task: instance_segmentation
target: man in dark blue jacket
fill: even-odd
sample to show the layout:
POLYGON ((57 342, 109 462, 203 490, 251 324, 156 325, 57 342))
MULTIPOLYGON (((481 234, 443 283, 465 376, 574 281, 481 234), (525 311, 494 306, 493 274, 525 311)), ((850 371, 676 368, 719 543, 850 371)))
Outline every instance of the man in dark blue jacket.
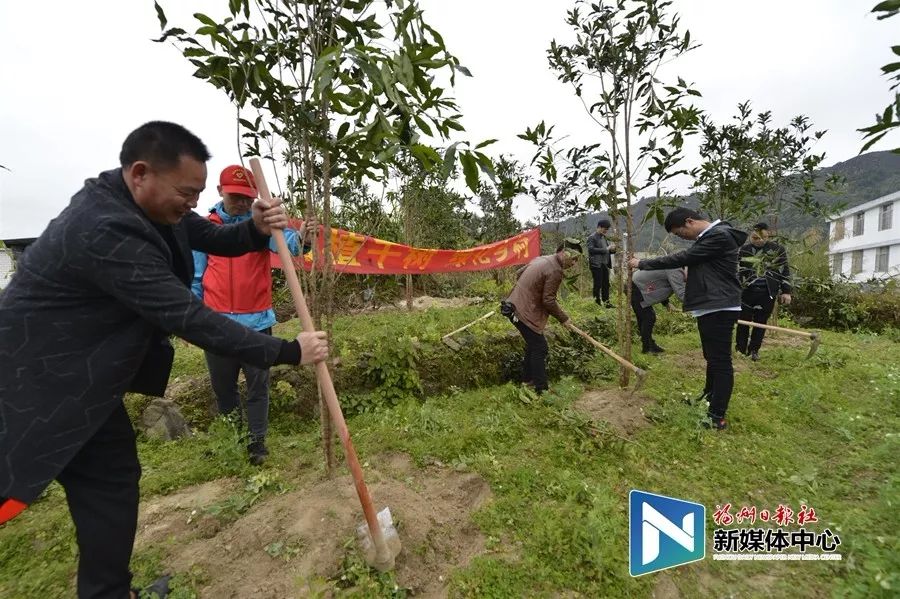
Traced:
POLYGON ((611 255, 616 252, 616 245, 608 241, 606 234, 611 226, 611 222, 605 218, 598 221, 596 232, 588 237, 587 244, 589 264, 593 280, 593 289, 592 294, 597 304, 604 307, 613 307, 609 301, 610 293, 610 273, 612 266, 612 260, 611 255))
POLYGON ((704 357, 707 363, 705 387, 700 397, 709 401, 708 426, 720 430, 726 428, 725 415, 733 388, 734 381, 731 346, 735 324, 741 311, 741 286, 737 276, 739 250, 748 235, 719 220, 711 222, 692 209, 676 208, 667 215, 664 224, 667 231, 683 239, 696 241, 688 250, 656 258, 640 260, 633 258, 628 262, 632 269, 655 270, 689 267, 682 310, 696 316, 704 357))
MULTIPOLYGON (((790 271, 785 248, 769 239, 768 224, 759 222, 751 232, 749 242, 742 247, 739 253, 740 264, 739 277, 744 288, 742 296, 742 320, 765 324, 772 313, 777 300, 786 305, 791 303, 790 271)), ((748 326, 738 324, 736 335, 736 351, 750 356, 753 361, 757 361, 766 329, 754 327, 751 333, 748 326)))
POLYGON ((119 167, 90 179, 24 255, 13 278, 0 299, 0 524, 34 501, 55 478, 64 488, 79 545, 78 596, 82 599, 122 599, 137 596, 130 588, 129 564, 136 530, 140 473, 134 431, 122 400, 126 391, 163 395, 174 358, 168 335, 176 335, 204 348, 260 366, 320 362, 328 353, 325 333, 301 333, 293 342, 253 331, 206 307, 190 290, 193 267, 191 249, 230 257, 267 247, 271 228, 284 228, 288 222, 283 208, 256 201, 251 219, 233 226, 217 226, 192 211, 205 186, 208 152, 201 140, 177 124, 155 121, 137 128, 123 142, 119 167))

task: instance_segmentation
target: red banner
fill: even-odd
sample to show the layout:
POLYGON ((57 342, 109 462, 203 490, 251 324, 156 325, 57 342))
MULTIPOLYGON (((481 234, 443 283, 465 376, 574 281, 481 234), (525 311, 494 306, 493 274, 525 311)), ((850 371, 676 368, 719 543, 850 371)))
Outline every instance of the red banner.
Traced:
MULTIPOLYGON (((418 248, 386 241, 339 229, 332 229, 331 243, 334 271, 361 274, 422 274, 488 270, 524 264, 540 254, 540 230, 536 228, 504 240, 465 250, 447 250, 418 248)), ((294 258, 295 266, 309 270, 313 267, 313 251, 303 256, 294 258)), ((320 256, 324 256, 324 237, 320 230, 317 240, 320 256)), ((272 268, 281 268, 280 258, 274 252, 271 257, 272 268)), ((291 222, 293 228, 299 228, 299 222, 291 222)))

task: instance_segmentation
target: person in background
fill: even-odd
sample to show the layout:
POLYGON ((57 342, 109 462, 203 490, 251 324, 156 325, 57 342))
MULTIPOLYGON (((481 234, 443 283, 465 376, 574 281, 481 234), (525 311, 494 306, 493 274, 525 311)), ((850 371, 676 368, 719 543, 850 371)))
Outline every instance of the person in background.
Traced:
POLYGON ((660 303, 669 308, 669 299, 674 293, 680 301, 684 301, 685 282, 686 274, 684 269, 676 269, 636 271, 632 275, 632 292, 631 305, 636 317, 639 332, 642 342, 642 353, 659 354, 665 351, 655 341, 652 336, 656 320, 656 316, 653 305, 660 303))
POLYGON ((609 308, 613 307, 609 300, 610 292, 610 271, 612 267, 612 260, 611 255, 616 252, 616 245, 608 241, 606 235, 612 223, 607 219, 601 219, 597 225, 596 231, 588 237, 587 244, 589 264, 593 280, 593 296, 598 305, 609 308))
POLYGON ((694 210, 680 207, 669 212, 664 221, 665 230, 683 239, 696 241, 689 249, 669 255, 650 259, 630 258, 629 265, 632 269, 655 270, 688 267, 683 309, 696 317, 706 366, 706 378, 703 392, 698 399, 709 399, 707 427, 721 430, 727 427, 725 416, 733 389, 734 377, 731 348, 734 328, 741 309, 741 288, 737 274, 739 249, 747 238, 747 234, 720 220, 710 222, 694 210))
MULTIPOLYGON (((191 289, 208 307, 253 330, 270 336, 276 320, 273 308, 270 254, 278 251, 272 238, 267 247, 235 257, 210 255, 201 251, 193 251, 194 275, 191 289)), ((248 452, 250 462, 255 465, 262 465, 269 453, 265 442, 268 426, 270 372, 268 368, 261 368, 233 356, 205 350, 205 356, 220 415, 236 414, 238 421, 242 421, 238 376, 243 370, 246 382, 247 423, 249 431, 248 452)), ((222 200, 210 209, 208 220, 217 225, 231 225, 244 222, 251 218, 250 209, 258 195, 253 173, 239 165, 231 165, 221 171, 217 190, 222 200)), ((311 230, 317 225, 312 219, 308 228, 305 222, 298 232, 286 227, 284 234, 290 252, 295 256, 300 254, 300 242, 307 229, 311 230)))
POLYGON ((526 346, 523 362, 523 382, 540 394, 548 389, 546 366, 548 346, 544 333, 550 314, 563 324, 569 322, 569 316, 558 304, 557 293, 562 282, 564 270, 573 267, 583 255, 583 248, 579 239, 567 238, 557 249, 555 254, 535 258, 522 270, 514 288, 505 301, 501 302, 501 314, 507 316, 525 340, 526 346))
MULTIPOLYGON (((790 271, 786 249, 779 244, 769 239, 769 226, 762 222, 755 225, 750 235, 749 242, 740 248, 739 257, 740 261, 739 276, 744 287, 742 295, 742 320, 765 324, 773 311, 776 299, 784 305, 789 305, 791 301, 790 271)), ((736 335, 736 348, 738 352, 750 356, 753 361, 759 360, 759 353, 766 330, 758 327, 752 327, 738 324, 736 335)))

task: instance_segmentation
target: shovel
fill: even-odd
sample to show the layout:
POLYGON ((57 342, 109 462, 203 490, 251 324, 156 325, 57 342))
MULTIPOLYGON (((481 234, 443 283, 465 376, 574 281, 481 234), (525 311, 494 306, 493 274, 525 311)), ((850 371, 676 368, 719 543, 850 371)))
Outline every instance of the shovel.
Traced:
POLYGON ((494 309, 486 314, 467 324, 445 335, 441 339, 442 343, 443 343, 454 351, 459 351, 462 347, 459 343, 449 338, 454 335, 495 314, 494 309))
POLYGON ((591 344, 605 353, 614 359, 623 366, 634 372, 636 376, 636 382, 632 393, 637 391, 644 383, 647 375, 646 371, 629 362, 604 345, 600 343, 583 331, 571 323, 566 323, 564 326, 582 337, 591 344))
MULTIPOLYGON (((401 548, 400 539, 393 524, 389 508, 384 509, 376 515, 374 505, 364 480, 362 470, 345 421, 342 412, 328 367, 324 361, 315 364, 317 378, 333 422, 343 445, 349 467, 364 514, 368 530, 362 533, 362 547, 367 563, 381 571, 387 571, 394 567, 395 559, 401 548)), ((283 232, 279 229, 272 229, 272 236, 275 240, 285 276, 288 282, 297 313, 305 331, 311 332, 315 330, 294 265, 292 256, 287 246, 283 232)), ((265 201, 271 203, 272 199, 259 161, 256 157, 249 160, 261 198, 265 201)))
POLYGON ((819 334, 814 332, 810 332, 769 325, 742 320, 738 320, 737 324, 742 325, 770 330, 778 331, 799 336, 804 336, 810 338, 810 350, 805 359, 811 358, 816 353, 821 341, 819 334))

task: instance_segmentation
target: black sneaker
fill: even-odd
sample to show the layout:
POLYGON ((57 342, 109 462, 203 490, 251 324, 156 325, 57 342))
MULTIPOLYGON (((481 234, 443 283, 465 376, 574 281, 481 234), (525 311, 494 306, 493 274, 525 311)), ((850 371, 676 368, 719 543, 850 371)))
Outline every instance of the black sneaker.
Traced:
POLYGON ((752 361, 759 361, 760 358, 758 353, 757 351, 754 351, 750 352, 750 357, 752 361))
POLYGON ((163 575, 148 586, 143 589, 133 588, 131 590, 135 598, 144 597, 150 597, 154 599, 166 599, 170 592, 169 582, 173 576, 170 575, 163 575))
POLYGON ((663 349, 658 347, 659 346, 653 346, 648 348, 642 349, 642 353, 647 354, 657 355, 665 352, 664 351, 663 349))
POLYGON ((263 464, 269 453, 263 441, 253 441, 248 446, 249 460, 251 464, 257 466, 263 464))
POLYGON ((705 428, 717 430, 723 430, 727 428, 727 421, 723 418, 719 419, 710 417, 702 422, 702 424, 705 428))
POLYGON ((737 353, 744 355, 748 355, 748 351, 739 347, 736 346, 735 349, 737 353))

